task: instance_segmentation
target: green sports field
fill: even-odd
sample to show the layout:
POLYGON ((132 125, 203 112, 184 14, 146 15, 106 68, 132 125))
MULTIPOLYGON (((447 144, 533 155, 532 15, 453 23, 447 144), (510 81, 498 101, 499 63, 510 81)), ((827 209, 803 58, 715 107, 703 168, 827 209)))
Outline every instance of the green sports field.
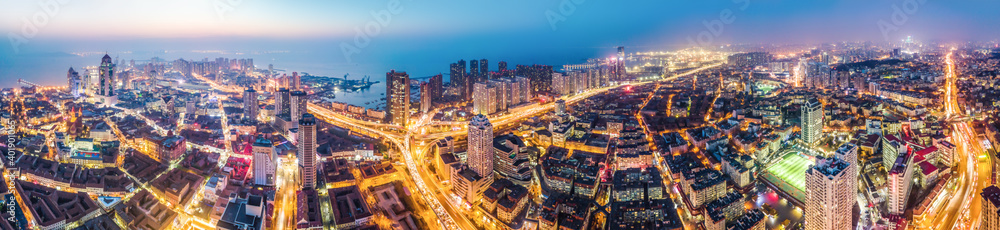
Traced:
MULTIPOLYGON (((808 157, 801 156, 795 152, 784 155, 779 162, 766 169, 767 173, 778 178, 767 178, 770 179, 779 179, 783 182, 791 185, 800 192, 805 192, 805 171, 815 163, 808 157)), ((772 181, 772 183, 779 184, 779 181, 772 181)))

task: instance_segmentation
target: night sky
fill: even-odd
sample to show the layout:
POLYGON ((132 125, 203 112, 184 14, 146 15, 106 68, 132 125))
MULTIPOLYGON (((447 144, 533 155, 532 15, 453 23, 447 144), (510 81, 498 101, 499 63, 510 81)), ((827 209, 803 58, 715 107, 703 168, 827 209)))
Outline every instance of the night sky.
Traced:
POLYGON ((911 34, 917 41, 993 40, 1000 32, 999 1, 876 0, 857 1, 773 1, 751 0, 703 1, 610 1, 604 0, 516 1, 424 1, 402 0, 348 1, 181 0, 177 1, 117 0, 96 1, 52 0, 26 1, 2 0, 0 11, 0 30, 9 39, 0 46, 0 78, 9 78, 12 72, 3 70, 17 63, 14 59, 61 52, 109 52, 173 50, 227 50, 258 51, 279 50, 308 52, 332 63, 381 64, 416 69, 408 63, 433 61, 444 72, 448 62, 459 59, 482 58, 509 60, 514 64, 566 64, 612 53, 614 46, 623 45, 630 50, 673 50, 698 44, 712 45, 767 42, 809 43, 839 41, 898 41, 911 34), (364 46, 358 46, 354 40, 367 27, 375 26, 377 31, 364 46), (392 16, 382 25, 374 15, 381 12, 392 16), (23 33, 31 25, 38 25, 36 34, 23 33), (884 33, 880 28, 880 21, 892 28, 884 33), (718 21, 729 21, 711 29, 704 24, 719 25, 718 21), (49 19, 40 24, 30 22, 36 19, 49 19), (699 34, 712 35, 699 41, 699 34), (48 1, 57 7, 44 7, 48 1))

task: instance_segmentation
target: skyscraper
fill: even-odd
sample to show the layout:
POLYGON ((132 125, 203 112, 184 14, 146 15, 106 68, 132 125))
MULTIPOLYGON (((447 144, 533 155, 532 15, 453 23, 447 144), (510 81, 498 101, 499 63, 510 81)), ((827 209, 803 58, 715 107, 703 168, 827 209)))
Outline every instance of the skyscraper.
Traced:
POLYGON ((315 188, 316 182, 316 127, 316 118, 311 114, 305 112, 298 121, 299 129, 297 133, 298 147, 297 155, 301 178, 300 183, 302 188, 315 188))
POLYGON ((276 116, 285 115, 290 114, 290 107, 291 109, 290 100, 290 95, 291 97, 290 91, 286 88, 279 88, 278 92, 275 95, 275 112, 276 116))
POLYGON ((474 60, 470 60, 469 65, 469 75, 467 75, 467 79, 471 79, 471 85, 477 82, 478 82, 479 77, 480 73, 480 65, 478 60, 472 59, 474 60))
POLYGON ((985 230, 993 230, 1000 229, 1000 213, 998 213, 998 207, 1000 207, 1000 188, 994 185, 992 185, 983 189, 981 195, 982 199, 981 204, 981 215, 982 219, 979 228, 985 230))
POLYGON ((480 62, 480 66, 479 71, 480 69, 479 79, 476 81, 482 81, 486 80, 491 79, 494 77, 490 76, 489 70, 488 61, 487 59, 481 59, 480 62))
POLYGON ((289 100, 289 106, 290 116, 293 123, 294 124, 298 123, 300 118, 305 114, 308 113, 307 108, 307 94, 304 92, 299 90, 291 92, 289 100))
POLYGON ((430 88, 431 88, 431 93, 432 97, 435 102, 439 100, 443 95, 443 78, 442 74, 438 74, 438 75, 433 76, 429 79, 428 83, 430 88))
POLYGON ((823 106, 816 98, 811 98, 800 108, 801 114, 801 135, 804 142, 811 145, 817 142, 821 138, 823 126, 823 106))
POLYGON ((257 93, 253 88, 254 87, 250 87, 245 90, 243 96, 244 108, 244 119, 249 120, 256 120, 259 113, 259 106, 258 102, 257 93))
POLYGON ((79 98, 81 91, 80 93, 81 78, 78 72, 76 72, 72 67, 68 70, 67 77, 68 83, 67 88, 67 92, 68 92, 75 98, 79 98))
POLYGON ((275 183, 275 176, 276 166, 274 160, 274 156, 275 156, 272 142, 262 135, 258 135, 252 145, 253 157, 253 173, 255 184, 265 186, 273 186, 275 183))
POLYGON ((903 215, 906 209, 907 203, 909 197, 912 179, 913 179, 913 158, 912 154, 904 154, 906 153, 900 155, 894 160, 891 168, 888 168, 887 179, 886 205, 888 212, 892 214, 903 215))
POLYGON ((804 211, 805 221, 805 229, 810 230, 841 229, 851 229, 854 223, 852 210, 856 202, 856 191, 851 189, 857 187, 856 167, 847 167, 852 164, 838 158, 830 158, 828 159, 819 159, 816 165, 806 170, 806 207, 804 211))
POLYGON ((626 72, 625 67, 625 53, 624 48, 623 46, 619 46, 618 48, 617 46, 617 59, 615 63, 615 75, 616 81, 623 81, 625 77, 626 72))
POLYGON ((293 82, 292 89, 299 90, 301 90, 302 89, 301 84, 301 78, 298 74, 297 72, 293 72, 293 74, 292 78, 293 82))
POLYGON ((468 126, 468 164, 470 168, 484 178, 491 178, 493 174, 493 160, 494 156, 493 145, 493 127, 487 117, 482 114, 479 114, 472 118, 468 126))
POLYGON ((432 94, 432 90, 429 83, 425 82, 421 82, 419 86, 420 94, 420 109, 421 113, 427 113, 430 109, 432 102, 433 95, 432 94))
POLYGON ((468 84, 468 76, 465 71, 466 71, 466 63, 464 60, 460 60, 457 62, 451 64, 450 75, 451 85, 455 88, 459 89, 460 95, 463 101, 467 101, 471 100, 471 84, 468 84))
POLYGON ((98 95, 103 96, 109 97, 114 96, 114 69, 115 67, 110 56, 106 54, 102 59, 102 62, 100 68, 100 75, 99 84, 98 95))
POLYGON ((408 74, 405 72, 396 72, 392 70, 386 74, 387 81, 386 100, 386 107, 391 123, 396 125, 405 126, 409 118, 410 94, 410 82, 408 74))

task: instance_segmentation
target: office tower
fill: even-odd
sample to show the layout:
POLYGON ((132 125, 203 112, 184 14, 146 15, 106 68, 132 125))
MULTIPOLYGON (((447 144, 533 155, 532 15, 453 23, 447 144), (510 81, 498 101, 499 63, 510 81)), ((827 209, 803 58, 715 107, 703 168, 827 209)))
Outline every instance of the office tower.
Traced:
POLYGON ((982 199, 981 217, 982 217, 979 229, 988 230, 993 230, 1000 229, 1000 212, 998 212, 998 207, 1000 207, 1000 188, 994 185, 992 185, 983 189, 981 195, 982 199))
POLYGON ((806 207, 804 211, 805 221, 805 229, 810 230, 843 229, 849 229, 853 228, 852 210, 856 202, 856 192, 850 188, 855 187, 857 182, 855 167, 847 167, 852 165, 840 158, 818 159, 817 164, 806 171, 806 207))
POLYGON ((268 67, 269 72, 268 77, 273 76, 274 72, 274 69, 273 64, 269 64, 268 67))
POLYGON ((804 142, 811 145, 817 142, 822 137, 823 121, 823 106, 816 98, 811 98, 800 108, 801 112, 801 135, 804 142))
POLYGON ((617 46, 617 59, 615 63, 615 75, 616 81, 623 81, 625 77, 626 72, 625 67, 625 53, 624 48, 623 46, 619 46, 618 48, 617 46))
POLYGON ((68 70, 67 79, 68 80, 67 91, 75 98, 79 98, 81 91, 80 93, 81 78, 78 72, 76 72, 72 67, 68 70))
POLYGON ((443 95, 443 78, 442 74, 438 74, 438 75, 433 76, 429 79, 428 83, 430 88, 431 88, 431 94, 434 102, 438 101, 443 95))
POLYGON ((450 75, 451 85, 459 90, 459 93, 463 101, 467 101, 471 100, 471 84, 469 84, 469 78, 466 72, 466 64, 465 60, 460 60, 456 63, 451 63, 450 75))
POLYGON ((258 135, 252 145, 253 157, 252 161, 253 167, 253 173, 255 184, 265 186, 273 186, 275 183, 275 175, 276 167, 274 159, 275 155, 272 142, 262 135, 258 135))
POLYGON ((521 65, 517 65, 515 71, 515 75, 519 76, 523 76, 530 80, 530 95, 536 95, 541 92, 550 92, 551 88, 552 80, 552 66, 544 65, 533 65, 529 66, 521 65))
POLYGON ((473 113, 476 114, 488 115, 496 112, 497 110, 496 88, 492 85, 487 82, 479 82, 475 84, 473 96, 473 113))
POLYGON ((493 143, 493 126, 485 115, 478 113, 470 122, 468 126, 468 164, 470 168, 484 178, 491 178, 493 174, 493 160, 494 156, 493 143))
POLYGON ((432 94, 432 90, 429 83, 425 82, 421 82, 419 86, 420 94, 420 109, 421 113, 426 113, 431 110, 430 109, 432 102, 433 95, 432 94))
POLYGON ((299 76, 297 72, 293 72, 292 80, 293 82, 292 89, 298 90, 302 90, 303 89, 301 85, 301 76, 299 76))
POLYGON ((913 155, 904 153, 893 160, 892 167, 887 169, 888 170, 887 177, 887 190, 886 205, 889 213, 901 215, 905 212, 910 192, 912 178, 913 176, 913 155))
POLYGON ((409 117, 410 95, 410 82, 408 74, 405 72, 396 72, 392 70, 386 74, 387 81, 386 100, 386 107, 391 123, 396 125, 405 126, 407 123, 409 117))
POLYGON ((290 91, 286 88, 280 88, 275 95, 275 115, 286 115, 290 114, 291 107, 290 100, 290 95, 291 97, 290 91))
POLYGON ((111 60, 110 56, 106 54, 102 59, 102 62, 100 68, 99 89, 98 87, 97 95, 108 97, 114 96, 114 84, 115 86, 114 71, 115 67, 111 60))
POLYGON ((297 155, 299 166, 301 179, 300 181, 302 188, 315 188, 316 167, 316 118, 311 114, 305 112, 298 121, 299 129, 297 133, 298 147, 297 155))
POLYGON ((479 79, 476 81, 483 81, 494 78, 490 75, 488 68, 488 60, 486 59, 481 59, 480 62, 480 66, 479 71, 480 69, 479 79))
POLYGON ((257 93, 253 88, 254 87, 250 87, 244 91, 243 97, 244 107, 243 105, 244 113, 244 119, 249 120, 256 120, 259 113, 259 106, 258 102, 257 93))
POLYGON ((290 107, 289 111, 291 111, 289 115, 293 123, 294 124, 298 123, 303 114, 308 113, 307 108, 307 104, 308 102, 306 96, 308 95, 304 92, 299 90, 291 92, 289 101, 290 107))

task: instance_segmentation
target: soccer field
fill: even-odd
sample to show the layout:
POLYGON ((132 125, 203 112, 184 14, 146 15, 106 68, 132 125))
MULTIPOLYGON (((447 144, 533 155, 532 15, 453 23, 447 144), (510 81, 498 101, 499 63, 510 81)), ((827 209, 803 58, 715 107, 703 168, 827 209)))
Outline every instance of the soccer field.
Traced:
POLYGON ((810 158, 800 155, 796 152, 785 154, 779 162, 766 169, 768 173, 778 177, 781 180, 793 186, 797 189, 804 192, 805 190, 805 171, 815 163, 810 158))

